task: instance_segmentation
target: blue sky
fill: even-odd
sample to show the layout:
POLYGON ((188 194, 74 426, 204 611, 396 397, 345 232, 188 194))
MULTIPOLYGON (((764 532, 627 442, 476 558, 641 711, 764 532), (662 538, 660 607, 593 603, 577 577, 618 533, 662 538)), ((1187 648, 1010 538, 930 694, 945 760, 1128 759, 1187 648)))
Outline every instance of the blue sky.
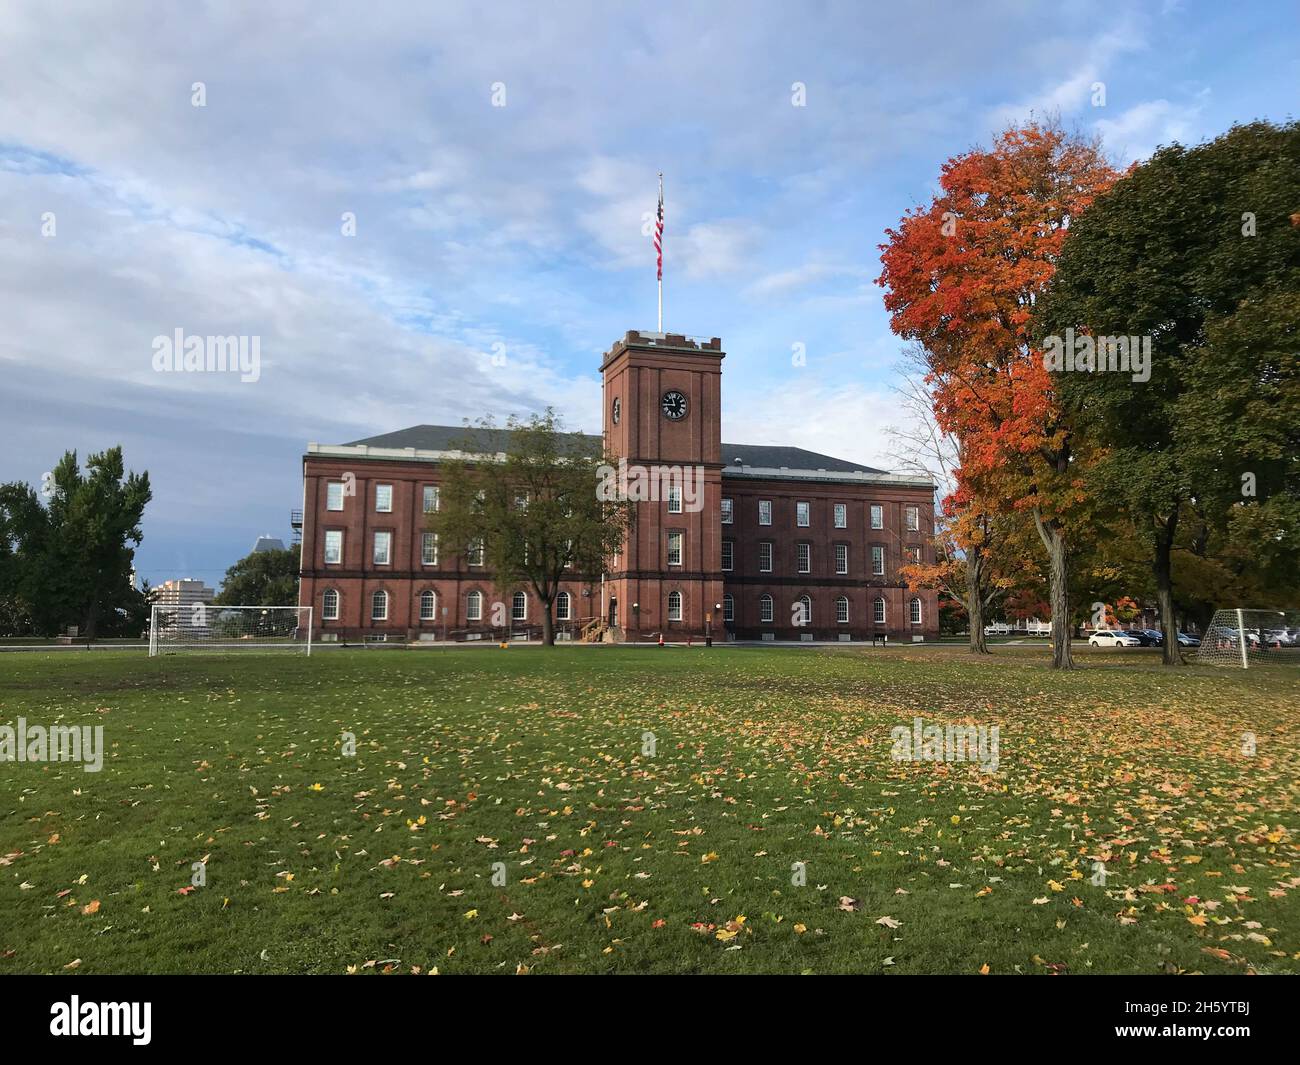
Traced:
POLYGON ((558 407, 573 428, 599 429, 599 354, 628 329, 655 327, 654 256, 642 227, 662 169, 667 183, 666 327, 725 341, 723 438, 737 442, 795 444, 875 465, 889 465, 886 428, 901 416, 891 389, 899 354, 874 283, 883 229, 931 194, 940 163, 1036 110, 1100 136, 1118 163, 1144 157, 1159 143, 1202 141, 1237 121, 1293 115, 1300 76, 1300 13, 1288 3, 535 4, 318 3, 81 5, 18 1, 0 25, 0 479, 37 483, 67 447, 84 454, 121 442, 130 468, 149 470, 155 488, 137 568, 152 582, 188 575, 214 581, 265 532, 288 539, 287 514, 301 499, 300 457, 308 440, 332 444, 413 424, 558 407), (152 338, 174 332, 261 337, 260 379, 154 372, 152 338), (192 106, 193 83, 203 82, 207 106, 192 106), (344 212, 356 215, 356 236, 341 233, 344 212), (1092 106, 1093 83, 1105 83, 1105 106, 1092 106), (806 106, 793 106, 794 83, 806 85, 806 106), (791 365, 793 345, 804 345, 806 366, 791 365))

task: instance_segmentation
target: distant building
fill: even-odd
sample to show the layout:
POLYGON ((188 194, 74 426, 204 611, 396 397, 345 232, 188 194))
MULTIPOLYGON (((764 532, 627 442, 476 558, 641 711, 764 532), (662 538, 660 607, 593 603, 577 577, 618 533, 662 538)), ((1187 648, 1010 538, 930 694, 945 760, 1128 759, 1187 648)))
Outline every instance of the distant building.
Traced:
POLYGON ((215 594, 212 588, 206 586, 202 580, 186 578, 165 581, 154 589, 154 601, 158 606, 187 609, 198 603, 211 604, 215 594))
POLYGON ((285 545, 281 539, 267 535, 263 535, 258 537, 252 549, 253 553, 271 551, 281 551, 285 550, 285 545))

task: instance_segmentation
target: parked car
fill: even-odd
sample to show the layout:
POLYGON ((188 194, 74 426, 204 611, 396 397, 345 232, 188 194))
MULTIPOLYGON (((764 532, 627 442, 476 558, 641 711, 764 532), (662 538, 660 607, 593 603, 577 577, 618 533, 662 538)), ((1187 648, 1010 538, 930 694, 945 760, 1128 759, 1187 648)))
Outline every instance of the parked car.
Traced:
POLYGON ((1091 635, 1088 642, 1090 646, 1107 647, 1137 647, 1141 645, 1139 640, 1126 632, 1118 630, 1098 630, 1091 635))
POLYGON ((1154 646, 1163 646, 1164 640, 1163 631, 1152 629, 1145 629, 1141 631, 1151 638, 1154 646))
POLYGON ((1286 647, 1292 647, 1296 645, 1297 640, 1297 636, 1296 632, 1285 628, 1279 628, 1266 631, 1265 636, 1266 642, 1271 645, 1286 647))
POLYGON ((1145 630, 1125 630, 1125 634, 1137 640, 1140 646, 1155 646, 1159 642, 1155 639, 1145 630))
POLYGON ((1177 632, 1177 641, 1180 646, 1189 647, 1199 647, 1201 642, 1198 637, 1181 632, 1177 632))

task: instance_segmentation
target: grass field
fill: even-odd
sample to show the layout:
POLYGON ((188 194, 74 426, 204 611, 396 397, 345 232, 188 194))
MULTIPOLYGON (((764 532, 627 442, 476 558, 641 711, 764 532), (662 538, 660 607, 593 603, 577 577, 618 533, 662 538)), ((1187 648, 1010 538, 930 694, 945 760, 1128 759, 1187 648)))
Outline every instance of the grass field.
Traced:
POLYGON ((921 973, 1300 972, 1300 678, 1295 670, 1160 670, 1152 655, 1080 651, 1081 670, 1053 675, 1042 648, 1005 648, 977 663, 953 647, 879 650, 534 648, 146 658, 137 652, 0 654, 0 723, 104 725, 107 754, 99 774, 72 763, 0 763, 0 972, 488 973, 641 972, 921 973), (890 729, 914 719, 999 726, 999 767, 891 760, 890 729), (207 885, 186 891, 201 859, 207 885), (356 734, 356 756, 344 756, 344 732, 356 734), (791 882, 796 862, 806 863, 806 885, 791 882), (1256 753, 1243 754, 1242 733, 1255 734, 1256 753), (1105 861, 1105 885, 1094 884, 1094 861, 1105 861))

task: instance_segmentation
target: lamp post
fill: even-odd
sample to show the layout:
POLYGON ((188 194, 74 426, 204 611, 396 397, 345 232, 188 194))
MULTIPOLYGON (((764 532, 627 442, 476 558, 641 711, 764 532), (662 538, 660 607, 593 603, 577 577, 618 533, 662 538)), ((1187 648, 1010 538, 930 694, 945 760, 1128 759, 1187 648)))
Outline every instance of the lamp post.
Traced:
POLYGON ((631 607, 633 615, 633 630, 637 638, 639 638, 639 602, 634 602, 631 607))

